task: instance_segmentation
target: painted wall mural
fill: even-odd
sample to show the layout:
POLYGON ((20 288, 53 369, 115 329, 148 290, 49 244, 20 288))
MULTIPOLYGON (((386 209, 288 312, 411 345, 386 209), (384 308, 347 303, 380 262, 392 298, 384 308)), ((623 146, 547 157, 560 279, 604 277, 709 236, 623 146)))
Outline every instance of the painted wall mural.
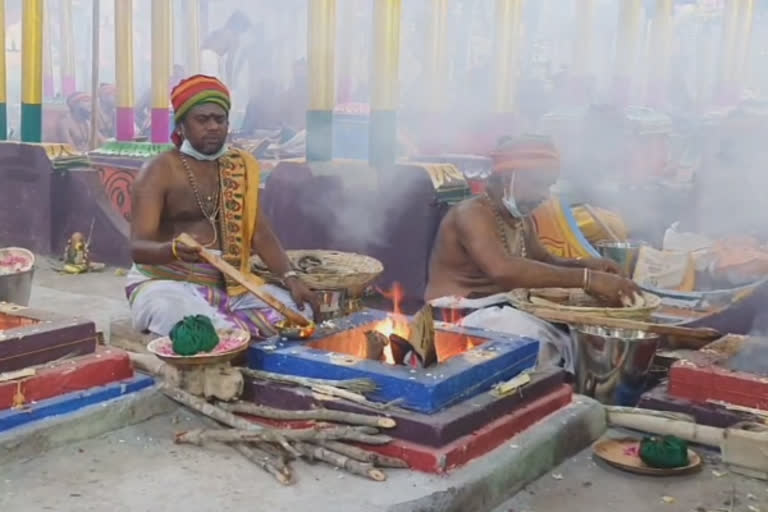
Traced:
POLYGON ((131 219, 131 191, 132 185, 138 172, 137 170, 130 170, 104 166, 98 168, 100 178, 106 194, 113 206, 129 223, 131 219))

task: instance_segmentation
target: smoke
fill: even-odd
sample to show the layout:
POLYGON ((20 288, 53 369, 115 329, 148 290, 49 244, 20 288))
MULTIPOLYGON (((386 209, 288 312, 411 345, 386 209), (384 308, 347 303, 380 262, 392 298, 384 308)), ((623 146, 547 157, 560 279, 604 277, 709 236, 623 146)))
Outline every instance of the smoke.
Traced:
MULTIPOLYGON (((508 25, 512 79, 507 84, 497 76, 499 43, 495 0, 457 0, 445 3, 443 30, 436 46, 429 46, 438 4, 427 0, 403 1, 400 22, 398 137, 401 158, 428 153, 488 153, 498 136, 534 132, 552 135, 561 151, 563 173, 559 189, 573 201, 585 201, 619 211, 635 236, 658 245, 666 227, 680 219, 690 229, 718 237, 739 232, 766 238, 766 147, 767 115, 759 101, 752 105, 751 124, 734 121, 730 114, 712 115, 713 111, 734 108, 744 96, 764 97, 768 84, 766 12, 758 5, 751 30, 741 17, 739 30, 729 32, 721 1, 678 2, 667 26, 652 1, 643 1, 633 41, 621 9, 630 2, 595 0, 589 13, 580 0, 540 0, 523 3, 518 30, 508 25), (649 127, 661 118, 668 126, 654 135, 649 127), (506 95, 512 108, 500 112, 497 99, 506 95), (629 105, 647 107, 649 111, 626 111, 629 105)), ((201 1, 202 71, 225 78, 233 93, 232 127, 239 128, 249 103, 261 104, 264 122, 256 128, 275 129, 285 125, 301 131, 313 76, 302 79, 300 62, 307 59, 307 4, 306 0, 237 2, 233 0, 201 1)), ((386 243, 389 227, 412 199, 402 182, 382 181, 380 174, 361 164, 344 167, 341 185, 354 200, 327 210, 339 232, 329 234, 335 242, 356 238, 359 247, 386 243)), ((373 2, 338 0, 336 13, 335 103, 369 103, 372 93, 371 72, 380 65, 372 55, 373 2)), ((134 0, 134 96, 145 96, 151 85, 151 0, 134 0)), ((18 133, 20 54, 10 49, 20 47, 21 1, 8 1, 7 52, 11 127, 18 133)), ((79 89, 90 89, 90 2, 73 1, 75 69, 79 89)), ((60 92, 64 54, 61 2, 47 2, 49 58, 56 91, 60 92)), ((104 1, 101 11, 101 82, 114 81, 114 4, 104 1)), ((188 71, 190 29, 182 0, 173 0, 173 63, 188 71)), ((314 204, 332 200, 322 196, 307 202, 314 204)), ((296 205, 311 216, 309 206, 296 205)))

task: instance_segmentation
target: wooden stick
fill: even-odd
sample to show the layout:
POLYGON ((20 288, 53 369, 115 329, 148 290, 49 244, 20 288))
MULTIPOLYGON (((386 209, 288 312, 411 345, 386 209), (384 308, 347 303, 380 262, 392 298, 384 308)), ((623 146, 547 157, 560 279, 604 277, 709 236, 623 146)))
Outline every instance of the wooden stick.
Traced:
POLYGON ((290 485, 293 483, 292 472, 287 467, 283 466, 282 468, 278 467, 269 455, 255 448, 250 447, 244 443, 236 443, 232 447, 247 459, 261 468, 268 473, 275 477, 276 480, 283 485, 290 485))
POLYGON ((200 257, 245 288, 269 306, 273 308, 290 322, 299 326, 307 326, 311 324, 310 320, 289 308, 279 300, 261 288, 263 281, 257 281, 254 276, 248 277, 231 265, 218 255, 206 249, 188 234, 182 233, 175 240, 199 251, 200 257))
POLYGON ((307 387, 311 387, 317 385, 326 385, 343 389, 362 394, 369 393, 376 391, 377 387, 376 383, 372 379, 364 378, 341 380, 337 380, 310 378, 284 374, 280 374, 259 370, 255 370, 247 368, 241 368, 242 373, 247 376, 255 378, 294 385, 301 385, 307 387))
POLYGON ((331 386, 323 385, 317 385, 311 387, 312 390, 322 394, 340 398, 376 409, 383 410, 387 408, 390 404, 384 404, 373 402, 365 398, 363 395, 336 388, 331 386))
POLYGON ((317 459, 345 470, 351 473, 369 478, 376 481, 385 481, 387 477, 386 473, 373 467, 373 465, 354 460, 344 455, 333 452, 323 447, 297 442, 295 446, 303 455, 311 459, 317 459))
MULTIPOLYGON (((88 148, 91 150, 95 149, 97 145, 98 124, 100 105, 98 100, 99 92, 100 47, 100 29, 101 27, 99 6, 100 2, 94 1, 92 7, 92 50, 91 89, 91 114, 89 140, 88 148)), ((44 40, 45 45, 50 43, 44 40)))
POLYGON ((392 441, 390 437, 376 434, 377 430, 369 427, 335 427, 337 428, 265 430, 260 431, 229 429, 198 429, 176 433, 176 442, 180 443, 200 445, 206 442, 234 443, 241 442, 277 442, 281 438, 286 438, 295 441, 318 441, 343 439, 368 444, 386 444, 392 441))
MULTIPOLYGON (((165 385, 161 385, 160 389, 166 396, 221 423, 234 428, 251 431, 261 432, 270 430, 237 416, 214 405, 183 390, 165 385)), ((275 442, 282 446, 290 453, 297 457, 300 455, 279 433, 274 433, 275 442)))
POLYGON ((325 441, 314 444, 319 444, 326 448, 361 462, 367 462, 379 467, 400 468, 408 468, 409 466, 407 462, 401 459, 383 455, 341 442, 335 441, 325 441))
POLYGON ((391 418, 380 417, 341 411, 325 409, 299 410, 283 410, 240 401, 233 403, 220 402, 218 406, 229 412, 246 414, 266 418, 282 420, 316 420, 384 428, 392 428, 396 426, 395 420, 391 418))
POLYGON ((711 328, 691 328, 673 325, 659 324, 626 319, 614 318, 563 311, 557 311, 545 308, 526 308, 530 313, 543 319, 552 322, 581 325, 587 325, 639 330, 656 334, 699 340, 703 342, 710 342, 722 337, 721 333, 711 328))

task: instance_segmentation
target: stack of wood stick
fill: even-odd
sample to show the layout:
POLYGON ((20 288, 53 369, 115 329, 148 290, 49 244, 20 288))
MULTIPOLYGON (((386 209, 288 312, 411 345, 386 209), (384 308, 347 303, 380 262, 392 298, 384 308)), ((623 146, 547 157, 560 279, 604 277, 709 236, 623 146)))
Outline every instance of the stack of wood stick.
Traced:
POLYGON ((388 477, 382 468, 408 468, 406 461, 386 456, 361 448, 358 444, 379 445, 390 443, 391 438, 379 432, 396 426, 395 420, 391 418, 324 409, 316 409, 293 411, 262 406, 247 402, 220 403, 214 404, 175 387, 164 385, 161 389, 170 398, 230 428, 214 429, 201 429, 176 433, 176 442, 200 445, 207 443, 226 443, 272 476, 283 485, 290 485, 295 480, 289 462, 298 459, 323 462, 351 473, 377 481, 384 481, 388 477), (268 428, 243 418, 235 413, 271 420, 314 422, 309 428, 268 428))

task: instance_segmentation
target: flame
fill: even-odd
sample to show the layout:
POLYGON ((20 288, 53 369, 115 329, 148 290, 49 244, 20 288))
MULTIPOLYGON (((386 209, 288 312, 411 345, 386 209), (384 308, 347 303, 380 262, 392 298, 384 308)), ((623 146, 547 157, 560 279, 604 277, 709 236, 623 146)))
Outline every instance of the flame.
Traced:
MULTIPOLYGON (((406 340, 410 337, 410 330, 406 316, 402 314, 401 305, 402 299, 404 295, 404 291, 400 283, 394 282, 390 290, 386 291, 379 289, 376 290, 384 297, 392 301, 392 306, 393 312, 385 319, 377 323, 373 329, 385 335, 389 341, 389 335, 394 334, 406 340)), ((383 355, 386 362, 390 364, 395 364, 395 361, 391 345, 388 343, 383 350, 383 355)))

